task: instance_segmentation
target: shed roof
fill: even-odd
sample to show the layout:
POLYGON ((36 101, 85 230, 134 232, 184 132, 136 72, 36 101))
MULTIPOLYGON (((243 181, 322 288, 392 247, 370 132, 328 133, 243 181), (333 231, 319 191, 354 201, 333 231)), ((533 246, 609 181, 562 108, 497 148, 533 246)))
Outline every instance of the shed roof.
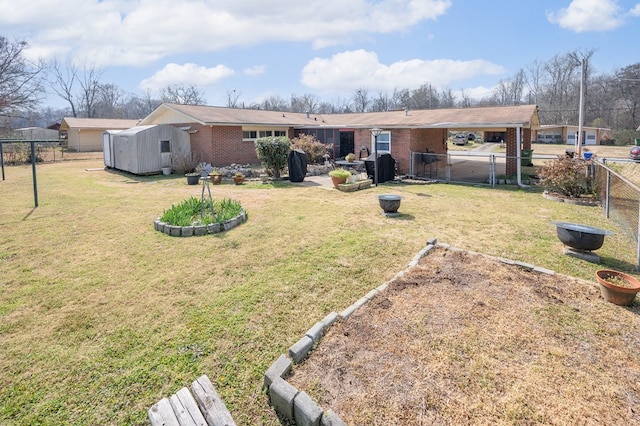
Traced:
POLYGON ((373 127, 394 128, 414 128, 429 127, 452 128, 513 127, 521 126, 537 128, 539 124, 536 105, 496 107, 420 110, 335 114, 311 114, 206 106, 170 104, 166 103, 161 105, 148 116, 139 122, 142 124, 178 124, 194 122, 204 125, 253 125, 295 127, 299 128, 316 127, 350 127, 369 128, 373 127))
POLYGON ((100 129, 104 130, 111 129, 115 130, 120 129, 127 129, 136 126, 140 120, 122 119, 114 119, 88 118, 64 117, 60 126, 60 130, 81 129, 100 129))

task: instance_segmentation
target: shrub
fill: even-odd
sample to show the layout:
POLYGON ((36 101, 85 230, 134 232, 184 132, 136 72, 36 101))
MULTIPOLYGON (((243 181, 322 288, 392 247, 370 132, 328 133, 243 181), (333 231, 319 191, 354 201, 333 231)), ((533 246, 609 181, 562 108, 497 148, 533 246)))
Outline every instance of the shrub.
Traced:
POLYGON ((300 134, 299 136, 291 140, 291 149, 298 149, 304 151, 307 155, 308 164, 322 164, 324 161, 324 157, 327 153, 326 145, 316 139, 314 136, 306 134, 300 134))
POLYGON ((330 177, 343 178, 348 178, 351 176, 351 172, 343 168, 339 168, 329 172, 330 177))
POLYGON ((190 154, 173 154, 173 158, 174 170, 179 174, 191 173, 196 172, 196 167, 200 164, 201 160, 199 154, 195 152, 191 152, 190 154))
POLYGON ((221 223, 239 215, 243 209, 239 202, 229 199, 224 199, 218 202, 199 199, 194 197, 190 197, 179 204, 173 206, 169 209, 164 211, 160 219, 161 221, 174 226, 189 226, 197 224, 204 225, 215 223, 221 223))
POLYGON ((584 194, 593 194, 591 167, 594 160, 575 159, 567 157, 561 157, 556 160, 547 162, 543 167, 538 170, 538 175, 540 179, 540 184, 548 191, 555 192, 568 197, 578 197, 584 194))
POLYGON ((615 131, 613 136, 615 140, 615 145, 620 146, 633 145, 636 138, 640 138, 640 132, 633 130, 630 129, 626 130, 619 130, 615 131))
POLYGON ((265 137, 256 139, 255 144, 257 155, 268 173, 275 178, 279 178, 287 163, 288 156, 291 149, 291 142, 287 137, 281 136, 279 137, 265 137))

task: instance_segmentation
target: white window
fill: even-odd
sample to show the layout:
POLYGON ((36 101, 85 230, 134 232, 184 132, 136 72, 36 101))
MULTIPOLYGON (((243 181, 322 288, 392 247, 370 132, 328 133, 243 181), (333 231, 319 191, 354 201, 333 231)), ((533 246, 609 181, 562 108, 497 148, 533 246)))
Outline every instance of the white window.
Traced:
POLYGON ((248 141, 253 141, 258 138, 267 137, 274 137, 287 136, 287 130, 280 130, 264 128, 243 128, 242 135, 243 133, 243 140, 248 141))
MULTIPOLYGON (((390 132, 381 132, 377 139, 377 153, 391 153, 391 136, 390 132)), ((375 138, 372 134, 372 145, 373 147, 375 138)))

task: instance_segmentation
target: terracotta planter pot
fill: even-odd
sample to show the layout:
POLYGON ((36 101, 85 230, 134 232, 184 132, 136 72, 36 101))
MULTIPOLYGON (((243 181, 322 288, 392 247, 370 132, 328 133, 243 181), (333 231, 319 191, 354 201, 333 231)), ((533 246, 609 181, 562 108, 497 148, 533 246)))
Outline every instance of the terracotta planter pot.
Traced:
POLYGON ((211 174, 210 176, 212 184, 217 185, 221 184, 222 180, 222 175, 220 174, 211 174))
POLYGON ((233 179, 236 185, 240 185, 241 184, 245 181, 245 177, 233 177, 233 179))
POLYGON ((346 177, 337 177, 331 176, 332 181, 335 188, 337 189, 339 184, 343 184, 346 183, 347 179, 346 177))
POLYGON ((632 304, 638 292, 640 292, 640 281, 631 276, 621 272, 610 270, 598 270, 596 273, 596 278, 600 287, 602 297, 606 300, 617 305, 623 306, 627 306, 632 304), (616 285, 614 280, 624 280, 628 285, 628 287, 616 285))

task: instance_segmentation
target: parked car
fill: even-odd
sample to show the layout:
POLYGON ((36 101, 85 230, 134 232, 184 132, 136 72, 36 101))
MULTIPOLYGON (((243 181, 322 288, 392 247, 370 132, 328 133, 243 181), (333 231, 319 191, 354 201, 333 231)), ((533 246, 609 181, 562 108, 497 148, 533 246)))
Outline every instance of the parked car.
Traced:
POLYGON ((453 143, 456 145, 465 145, 467 141, 467 135, 460 133, 461 134, 456 134, 453 138, 453 143))
POLYGON ((630 151, 629 158, 635 161, 640 161, 640 146, 633 146, 630 151))
POLYGON ((471 141, 475 141, 476 137, 477 136, 473 133, 469 133, 468 136, 468 140, 471 141))

